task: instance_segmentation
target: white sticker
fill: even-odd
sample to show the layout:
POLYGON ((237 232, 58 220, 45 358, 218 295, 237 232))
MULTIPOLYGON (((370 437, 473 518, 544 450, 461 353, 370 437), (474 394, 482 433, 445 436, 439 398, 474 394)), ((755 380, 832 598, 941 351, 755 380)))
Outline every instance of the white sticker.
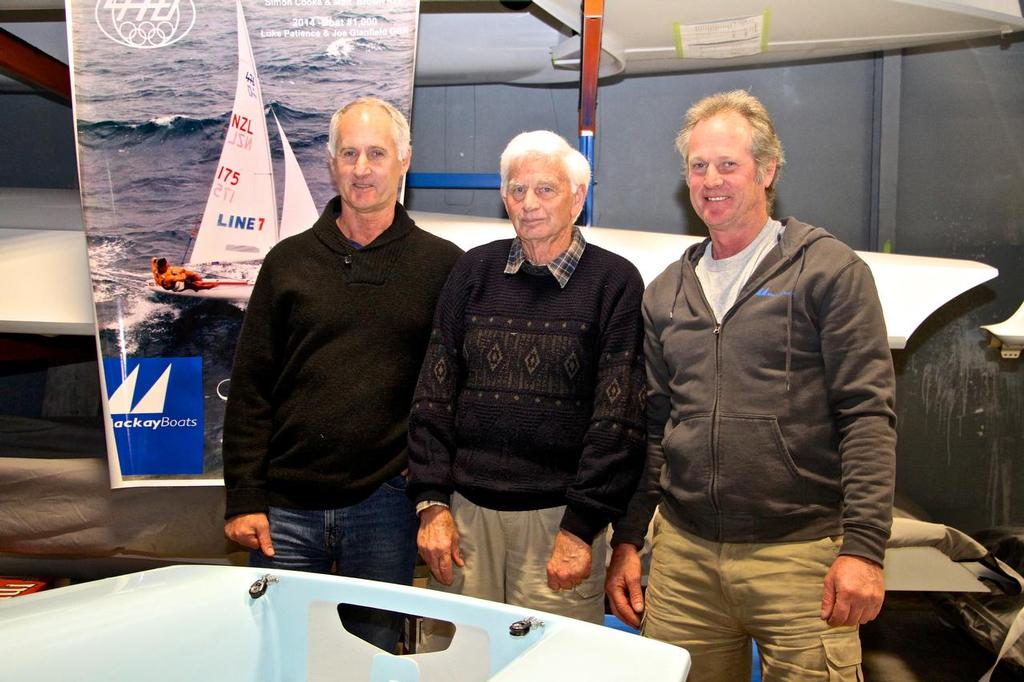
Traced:
POLYGON ((717 59, 758 54, 763 52, 765 15, 693 24, 675 23, 677 54, 680 58, 694 58, 717 59))

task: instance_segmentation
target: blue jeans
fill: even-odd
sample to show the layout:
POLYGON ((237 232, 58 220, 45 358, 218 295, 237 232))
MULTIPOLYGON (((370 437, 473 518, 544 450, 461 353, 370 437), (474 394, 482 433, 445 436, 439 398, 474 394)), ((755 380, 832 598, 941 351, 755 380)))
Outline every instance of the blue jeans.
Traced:
MULTIPOLYGON (((419 525, 414 506, 405 494, 405 478, 399 475, 381 485, 370 497, 352 506, 325 510, 312 510, 269 507, 268 515, 275 556, 268 558, 258 550, 250 551, 250 565, 259 568, 272 568, 324 573, 334 572, 338 575, 407 585, 412 583, 417 552, 416 533, 419 525)), ((401 629, 401 615, 383 610, 339 604, 339 613, 346 629, 353 634, 389 652, 394 652, 401 629)))

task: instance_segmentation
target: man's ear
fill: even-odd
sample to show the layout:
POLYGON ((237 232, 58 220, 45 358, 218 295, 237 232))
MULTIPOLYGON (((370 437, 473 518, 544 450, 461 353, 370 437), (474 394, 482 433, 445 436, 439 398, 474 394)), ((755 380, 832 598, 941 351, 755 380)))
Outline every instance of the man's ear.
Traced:
POLYGON ((777 163, 775 160, 771 160, 766 164, 762 185, 765 189, 769 188, 774 180, 777 168, 777 163))
POLYGON ((574 221, 578 217, 582 210, 586 199, 588 188, 586 184, 581 184, 575 191, 573 201, 573 207, 574 221))
POLYGON ((407 174, 411 163, 412 153, 412 147, 410 146, 407 150, 405 157, 403 161, 402 170, 402 175, 407 174))

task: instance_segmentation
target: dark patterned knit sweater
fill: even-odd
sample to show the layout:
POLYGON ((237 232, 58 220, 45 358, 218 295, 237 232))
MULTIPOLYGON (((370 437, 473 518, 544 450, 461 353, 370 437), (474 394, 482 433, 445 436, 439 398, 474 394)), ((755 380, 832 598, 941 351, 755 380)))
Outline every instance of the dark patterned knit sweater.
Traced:
POLYGON ((341 205, 336 197, 311 229, 280 242, 265 258, 247 310, 237 348, 225 420, 223 453, 227 496, 226 516, 267 510, 267 505, 311 509, 336 508, 358 503, 407 466, 407 419, 417 374, 428 343, 437 295, 460 252, 459 248, 416 227, 400 205, 391 227, 359 251, 349 244, 335 224, 341 205))
POLYGON ((518 274, 503 273, 512 241, 503 239, 468 251, 455 265, 439 299, 431 341, 417 387, 410 423, 410 494, 415 501, 432 500, 446 502, 455 490, 479 506, 500 510, 528 510, 568 505, 560 527, 589 542, 604 526, 623 512, 643 466, 645 444, 643 435, 642 280, 635 267, 620 256, 588 244, 577 268, 563 290, 547 270, 526 264, 518 274))

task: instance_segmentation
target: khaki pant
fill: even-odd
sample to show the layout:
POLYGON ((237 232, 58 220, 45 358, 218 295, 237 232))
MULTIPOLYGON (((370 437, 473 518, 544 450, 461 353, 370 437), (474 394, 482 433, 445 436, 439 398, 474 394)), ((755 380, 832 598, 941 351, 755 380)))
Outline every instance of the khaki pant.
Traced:
POLYGON ((824 577, 839 551, 839 539, 825 538, 814 541, 764 544, 710 542, 683 532, 659 515, 655 523, 652 560, 642 634, 688 649, 693 661, 689 681, 737 682, 751 679, 751 637, 758 642, 764 682, 776 680, 861 680, 861 651, 857 626, 831 627, 819 617, 824 577))
POLYGON ((430 588, 553 613, 596 623, 603 623, 604 615, 603 585, 605 576, 606 539, 604 533, 599 533, 592 545, 592 563, 590 576, 573 590, 555 591, 548 587, 546 568, 565 507, 513 512, 497 511, 477 506, 456 492, 451 499, 451 509, 459 534, 459 543, 465 567, 453 566, 454 578, 452 586, 446 586, 430 578, 430 588))

